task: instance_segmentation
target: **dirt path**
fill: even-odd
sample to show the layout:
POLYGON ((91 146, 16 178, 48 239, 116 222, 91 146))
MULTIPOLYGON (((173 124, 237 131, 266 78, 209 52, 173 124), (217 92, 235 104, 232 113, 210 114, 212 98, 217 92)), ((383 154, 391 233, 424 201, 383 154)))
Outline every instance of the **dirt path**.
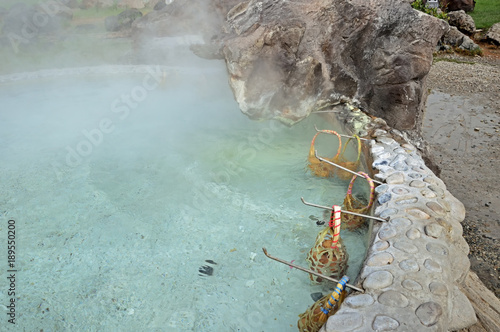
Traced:
POLYGON ((454 55, 440 56, 435 61, 428 78, 428 86, 431 90, 427 103, 427 109, 423 127, 423 135, 430 144, 437 163, 442 169, 441 177, 446 184, 449 191, 464 203, 467 211, 466 219, 463 223, 464 235, 470 247, 471 269, 475 271, 486 286, 500 297, 500 178, 500 58, 497 49, 488 50, 487 56, 480 58, 462 57, 454 55))

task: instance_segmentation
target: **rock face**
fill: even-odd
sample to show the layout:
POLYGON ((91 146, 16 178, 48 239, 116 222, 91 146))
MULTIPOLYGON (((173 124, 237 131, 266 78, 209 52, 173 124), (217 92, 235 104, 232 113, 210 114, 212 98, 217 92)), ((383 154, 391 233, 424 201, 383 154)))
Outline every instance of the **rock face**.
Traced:
POLYGON ((454 11, 463 10, 467 12, 473 11, 475 6, 476 1, 474 0, 440 0, 440 4, 442 8, 444 8, 447 12, 454 11))
POLYGON ((487 40, 488 40, 497 45, 500 45, 500 23, 496 23, 489 29, 486 35, 487 40))
POLYGON ((303 0, 291 1, 185 0, 176 0, 161 9, 150 13, 133 24, 135 45, 146 44, 151 37, 176 36, 188 34, 200 34, 211 47, 196 47, 196 53, 210 58, 219 57, 225 58, 230 77, 230 84, 242 111, 253 119, 277 119, 292 124, 308 116, 312 111, 334 104, 349 102, 376 116, 382 117, 394 128, 418 133, 423 112, 425 79, 432 62, 432 54, 439 39, 449 28, 445 22, 412 9, 407 0, 370 1, 362 0, 303 0))
POLYGON ((474 20, 473 19, 470 15, 466 14, 464 10, 461 10, 457 11, 453 11, 448 13, 449 20, 449 24, 456 27, 462 32, 467 34, 470 35, 474 33, 476 29, 474 20))
POLYGON ((434 47, 447 28, 445 22, 413 10, 406 1, 391 0, 383 2, 359 0, 279 2, 269 0, 243 2, 229 11, 227 19, 231 35, 224 40, 223 50, 230 76, 230 83, 242 111, 255 119, 277 118, 292 123, 301 120, 314 110, 346 100, 357 100, 362 108, 370 114, 384 118, 394 128, 404 130, 419 130, 422 109, 425 78, 430 68, 434 47))

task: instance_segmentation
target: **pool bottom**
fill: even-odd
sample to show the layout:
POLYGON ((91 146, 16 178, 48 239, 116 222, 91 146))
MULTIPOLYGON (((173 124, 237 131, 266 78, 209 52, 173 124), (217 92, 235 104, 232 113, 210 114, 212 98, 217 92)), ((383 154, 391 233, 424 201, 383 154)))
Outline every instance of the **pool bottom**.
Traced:
MULTIPOLYGON (((81 131, 91 131, 94 123, 109 115, 109 105, 122 90, 129 91, 136 78, 98 87, 102 93, 83 104, 70 103, 71 114, 53 112, 53 99, 48 90, 18 92, 13 100, 1 95, 10 107, 22 111, 14 116, 3 112, 5 131, 9 144, 2 148, 2 154, 11 156, 10 163, 2 165, 1 179, 4 185, 1 190, 3 219, 15 219, 19 232, 19 265, 18 326, 26 329, 63 330, 111 330, 125 327, 129 330, 185 331, 264 330, 295 330, 298 317, 313 301, 310 294, 330 290, 310 284, 308 275, 271 261, 262 254, 261 247, 265 246, 272 254, 306 267, 305 257, 321 227, 315 222, 324 219, 322 211, 301 204, 300 196, 322 204, 342 203, 348 182, 313 177, 306 168, 306 156, 317 118, 307 120, 291 128, 269 123, 254 123, 239 114, 234 104, 224 96, 186 103, 187 94, 172 90, 152 91, 124 122, 115 121, 115 129, 76 166, 65 163, 69 147, 75 150, 86 137, 81 131), (76 117, 87 121, 83 127, 76 121, 63 128, 59 125, 76 117), (29 116, 42 113, 43 118, 29 116)), ((348 275, 355 277, 366 252, 366 233, 343 232, 352 261, 348 275)), ((76 95, 97 83, 93 81, 65 85, 64 95, 76 95)), ((2 294, 1 303, 7 303, 6 295, 2 294)))

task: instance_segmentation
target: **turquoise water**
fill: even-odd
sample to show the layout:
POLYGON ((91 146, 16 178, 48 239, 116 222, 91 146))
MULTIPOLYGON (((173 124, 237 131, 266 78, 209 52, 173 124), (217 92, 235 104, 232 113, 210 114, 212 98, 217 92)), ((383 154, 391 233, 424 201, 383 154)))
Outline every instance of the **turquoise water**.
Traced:
MULTIPOLYGON (((311 293, 329 291, 321 286, 311 286, 307 274, 265 258, 260 248, 266 247, 271 254, 307 267, 305 257, 321 228, 314 219, 323 219, 323 211, 302 204, 299 197, 323 205, 342 204, 348 182, 315 178, 306 169, 306 159, 315 124, 327 128, 320 118, 311 117, 291 128, 272 122, 253 122, 240 113, 229 88, 223 63, 211 62, 211 68, 203 70, 170 68, 151 68, 143 73, 49 77, 2 83, 0 87, 0 152, 2 159, 0 166, 0 233, 2 244, 6 239, 7 220, 15 219, 17 230, 17 329, 52 331, 295 331, 298 316, 312 304, 311 293), (212 275, 200 274, 201 266, 212 267, 212 275)), ((343 232, 351 259, 348 275, 355 279, 366 250, 366 234, 343 232)), ((1 278, 0 304, 8 304, 6 278, 1 278)), ((326 155, 325 145, 329 138, 320 138, 317 145, 326 155)))

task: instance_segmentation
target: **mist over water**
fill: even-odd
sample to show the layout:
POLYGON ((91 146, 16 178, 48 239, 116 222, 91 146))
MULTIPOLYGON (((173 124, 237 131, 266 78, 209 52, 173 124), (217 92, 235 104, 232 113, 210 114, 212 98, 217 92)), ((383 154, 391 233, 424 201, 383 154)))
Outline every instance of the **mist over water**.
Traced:
MULTIPOLYGON (((161 64, 115 66, 113 46, 129 44, 127 39, 112 41, 104 48, 98 43, 82 52, 81 45, 90 46, 96 39, 72 48, 63 40, 60 53, 41 49, 19 53, 2 45, 2 54, 10 54, 0 71, 0 156, 0 212, 1 220, 16 220, 18 240, 17 328, 28 330, 91 330, 218 331, 295 330, 297 316, 313 303, 310 293, 330 291, 322 286, 310 286, 308 275, 267 259, 260 249, 265 246, 271 254, 305 266, 305 257, 321 227, 315 223, 324 219, 323 211, 302 205, 300 197, 324 205, 343 202, 347 182, 313 177, 307 170, 306 159, 315 124, 322 124, 321 118, 311 117, 290 128, 275 122, 255 122, 242 115, 229 87, 224 62, 198 59, 187 50, 195 35, 157 39, 168 55, 161 64)), ((367 233, 341 233, 351 256, 349 276, 355 279, 366 250, 367 233)), ((317 146, 322 154, 330 156, 337 150, 327 138, 320 137, 317 146)), ((0 291, 0 304, 8 303, 7 293, 0 291)))

